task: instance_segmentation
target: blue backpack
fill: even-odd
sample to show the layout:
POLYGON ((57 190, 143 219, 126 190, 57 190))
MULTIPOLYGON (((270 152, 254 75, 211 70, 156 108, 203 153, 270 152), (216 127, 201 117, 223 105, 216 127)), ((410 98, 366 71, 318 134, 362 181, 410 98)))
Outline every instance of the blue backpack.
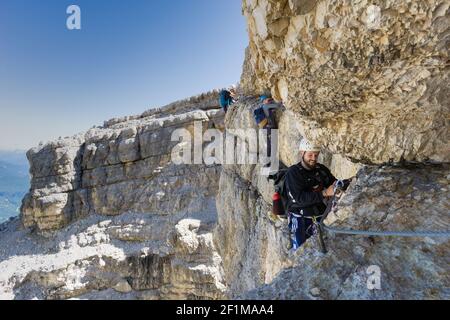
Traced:
POLYGON ((232 98, 230 92, 227 90, 221 90, 219 94, 219 102, 221 107, 223 108, 232 104, 232 98))

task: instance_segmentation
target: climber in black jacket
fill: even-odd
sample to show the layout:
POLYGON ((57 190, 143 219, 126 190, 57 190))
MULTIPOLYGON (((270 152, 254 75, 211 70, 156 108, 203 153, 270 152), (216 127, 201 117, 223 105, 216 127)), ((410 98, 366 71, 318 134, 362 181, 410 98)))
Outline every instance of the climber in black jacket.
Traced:
POLYGON ((290 167, 286 173, 285 182, 287 197, 287 210, 289 221, 289 226, 291 233, 291 239, 292 249, 296 250, 301 245, 312 235, 311 232, 312 219, 306 217, 316 216, 319 222, 327 206, 326 202, 333 196, 334 186, 336 179, 327 167, 317 162, 318 157, 320 152, 320 148, 303 139, 300 144, 300 151, 301 161, 297 164, 290 167))

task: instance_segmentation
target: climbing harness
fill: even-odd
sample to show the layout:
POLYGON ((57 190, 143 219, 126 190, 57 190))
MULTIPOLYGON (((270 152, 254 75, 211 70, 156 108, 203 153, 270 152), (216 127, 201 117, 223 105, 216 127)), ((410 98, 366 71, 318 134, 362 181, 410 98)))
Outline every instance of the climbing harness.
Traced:
POLYGON ((318 235, 319 243, 322 253, 326 254, 328 252, 327 251, 324 239, 323 230, 321 223, 318 219, 323 217, 325 215, 320 215, 318 216, 304 217, 312 219, 312 225, 307 229, 312 228, 312 235, 314 236, 318 235))
MULTIPOLYGON (((300 214, 301 215, 290 212, 289 211, 289 220, 291 224, 290 232, 291 230, 292 247, 295 251, 301 244, 297 241, 296 235, 295 237, 296 232, 299 227, 298 220, 301 219, 311 219, 312 223, 304 232, 305 238, 308 233, 312 236, 318 236, 321 250, 324 254, 328 252, 327 251, 324 240, 323 235, 323 229, 319 220, 325 215, 307 216, 300 214)), ((303 242, 305 239, 301 239, 303 242)))

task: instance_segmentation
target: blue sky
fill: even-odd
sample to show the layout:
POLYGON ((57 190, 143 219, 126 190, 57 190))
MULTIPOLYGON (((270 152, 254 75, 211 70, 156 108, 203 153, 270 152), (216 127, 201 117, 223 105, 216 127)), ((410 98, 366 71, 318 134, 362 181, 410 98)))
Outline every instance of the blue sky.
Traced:
POLYGON ((155 106, 159 106, 212 89, 238 82, 248 40, 245 20, 241 13, 241 0, 108 0, 0 0, 0 149, 27 149, 39 143, 85 130, 113 117, 136 114, 155 106), (76 3, 81 9, 81 30, 70 30, 66 29, 67 7, 76 3))

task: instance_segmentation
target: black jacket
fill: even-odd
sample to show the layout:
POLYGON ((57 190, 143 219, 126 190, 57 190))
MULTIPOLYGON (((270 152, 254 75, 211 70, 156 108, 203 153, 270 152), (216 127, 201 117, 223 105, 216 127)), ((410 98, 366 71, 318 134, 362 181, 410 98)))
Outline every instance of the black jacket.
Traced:
POLYGON ((287 211, 298 213, 303 210, 304 215, 309 216, 322 214, 326 208, 322 194, 322 191, 332 185, 336 179, 331 173, 328 168, 321 164, 317 164, 314 169, 310 170, 304 168, 300 162, 298 164, 291 166, 286 173, 285 181, 285 185, 287 200, 287 211))

